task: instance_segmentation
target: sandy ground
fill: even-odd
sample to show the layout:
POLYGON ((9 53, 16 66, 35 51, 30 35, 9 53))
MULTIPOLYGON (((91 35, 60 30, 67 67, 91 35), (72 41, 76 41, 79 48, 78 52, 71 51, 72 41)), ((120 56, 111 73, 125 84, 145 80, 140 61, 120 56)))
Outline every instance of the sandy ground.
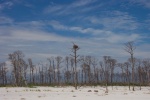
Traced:
POLYGON ((142 87, 142 91, 141 89, 140 91, 138 87, 135 88, 135 91, 129 91, 127 87, 114 86, 113 91, 111 87, 109 87, 109 93, 105 93, 105 88, 103 87, 81 87, 77 90, 76 90, 72 87, 39 87, 33 88, 15 87, 4 87, 0 88, 0 100, 150 100, 150 87, 142 87))

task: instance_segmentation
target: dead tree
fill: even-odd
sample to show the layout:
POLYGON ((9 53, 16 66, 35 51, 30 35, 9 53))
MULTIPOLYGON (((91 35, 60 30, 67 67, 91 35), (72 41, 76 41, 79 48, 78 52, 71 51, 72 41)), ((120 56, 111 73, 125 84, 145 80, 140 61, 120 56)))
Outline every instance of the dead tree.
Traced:
POLYGON ((32 59, 30 58, 29 57, 28 61, 30 69, 30 83, 34 84, 35 79, 34 76, 34 71, 35 67, 32 62, 32 59))
POLYGON ((69 66, 70 62, 69 63, 70 57, 66 56, 65 59, 66 70, 65 73, 66 83, 68 84, 71 77, 71 74, 69 70, 69 66))
POLYGON ((135 71, 134 73, 135 67, 134 55, 134 51, 136 48, 133 41, 125 43, 125 47, 124 50, 130 54, 131 63, 132 67, 132 82, 133 86, 132 90, 135 91, 134 87, 135 77, 134 75, 135 71))
POLYGON ((123 63, 119 63, 117 64, 120 69, 121 67, 121 78, 123 83, 125 83, 125 67, 123 63))
POLYGON ((25 83, 24 79, 25 80, 23 75, 23 71, 24 67, 23 69, 25 61, 23 60, 24 54, 20 51, 16 51, 14 53, 10 54, 9 55, 9 60, 11 61, 13 68, 13 72, 14 84, 17 86, 23 86, 24 83, 25 85, 24 81, 25 83))
POLYGON ((146 78, 145 82, 146 80, 146 85, 150 85, 150 59, 144 59, 143 62, 143 67, 145 70, 145 80, 146 78))
POLYGON ((82 76, 82 84, 83 82, 85 86, 87 83, 87 79, 89 79, 89 74, 88 74, 90 69, 89 66, 85 60, 86 57, 82 56, 80 57, 81 61, 79 62, 81 62, 82 76))
POLYGON ((92 57, 91 60, 92 67, 94 68, 94 80, 97 85, 99 80, 98 71, 97 65, 98 63, 98 59, 97 59, 94 57, 92 57))
POLYGON ((71 73, 72 83, 75 83, 74 76, 74 58, 71 57, 70 61, 71 69, 71 73))
POLYGON ((53 71, 54 71, 52 63, 53 62, 51 58, 46 59, 48 60, 50 64, 49 67, 48 71, 49 83, 52 84, 53 71))
POLYGON ((3 86, 7 84, 7 75, 8 69, 7 71, 6 63, 4 62, 2 63, 0 63, 0 80, 2 80, 2 82, 3 86))
POLYGON ((57 84, 60 85, 60 77, 61 79, 60 72, 60 65, 63 61, 62 62, 62 57, 61 56, 58 56, 54 59, 56 59, 56 64, 57 68, 56 66, 57 70, 57 84))
POLYGON ((106 91, 104 92, 108 93, 108 89, 109 77, 109 73, 110 69, 109 68, 109 64, 110 56, 105 56, 103 57, 104 63, 104 67, 105 65, 104 69, 105 81, 106 91))
POLYGON ((137 59, 136 61, 137 63, 137 68, 138 76, 140 88, 141 91, 142 79, 142 69, 141 71, 142 64, 142 60, 141 59, 137 59))
POLYGON ((27 73, 28 65, 23 59, 21 62, 22 70, 22 72, 23 76, 22 74, 23 80, 23 85, 27 86, 27 73))
POLYGON ((44 84, 44 66, 41 62, 42 71, 40 67, 39 66, 39 70, 40 82, 43 86, 44 84))
POLYGON ((117 61, 116 60, 111 58, 111 59, 108 60, 110 69, 110 79, 112 87, 113 90, 113 82, 114 72, 115 66, 117 61))
POLYGON ((91 84, 92 81, 91 76, 91 56, 86 56, 85 58, 85 62, 87 70, 88 80, 88 84, 91 84))
POLYGON ((129 71, 130 63, 128 62, 126 62, 124 63, 126 75, 128 83, 129 91, 130 89, 130 69, 129 71))
POLYGON ((74 84, 76 90, 77 88, 77 80, 78 82, 77 73, 77 59, 78 57, 77 52, 79 49, 78 45, 77 45, 73 43, 72 51, 74 55, 70 55, 74 58, 75 69, 74 67, 74 75, 75 73, 74 78, 74 84))
POLYGON ((105 70, 104 62, 103 61, 99 61, 100 70, 99 68, 100 74, 100 78, 103 83, 105 83, 105 72, 104 68, 105 70))
POLYGON ((49 64, 50 62, 49 71, 49 78, 51 79, 51 83, 54 84, 56 84, 56 75, 57 77, 56 72, 56 68, 57 70, 55 62, 55 58, 53 56, 49 58, 48 57, 49 64))

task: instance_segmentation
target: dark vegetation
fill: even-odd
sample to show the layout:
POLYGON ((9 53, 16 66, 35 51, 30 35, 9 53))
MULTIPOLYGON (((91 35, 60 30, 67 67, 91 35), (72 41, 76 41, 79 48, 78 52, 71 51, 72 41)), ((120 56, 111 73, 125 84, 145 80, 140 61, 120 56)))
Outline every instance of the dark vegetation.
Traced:
POLYGON ((125 51, 129 53, 130 57, 126 62, 122 63, 117 62, 117 60, 109 56, 105 56, 104 55, 103 60, 100 61, 96 58, 92 56, 78 56, 76 51, 80 50, 78 46, 74 44, 72 50, 71 49, 72 53, 70 56, 63 57, 59 56, 55 57, 51 57, 47 58, 47 60, 48 64, 41 63, 37 64, 33 63, 31 57, 27 60, 24 59, 24 54, 20 51, 16 51, 8 55, 9 59, 12 65, 8 67, 5 62, 0 63, 0 86, 26 86, 30 87, 39 86, 75 86, 75 89, 77 89, 77 86, 98 86, 96 85, 105 86, 106 88, 106 92, 108 92, 108 90, 107 86, 112 86, 112 87, 117 85, 124 86, 129 86, 129 90, 132 85, 132 89, 134 92, 134 86, 139 86, 141 90, 141 86, 149 86, 150 84, 150 59, 140 59, 134 58, 134 53, 135 47, 133 42, 129 42, 125 44, 125 51))

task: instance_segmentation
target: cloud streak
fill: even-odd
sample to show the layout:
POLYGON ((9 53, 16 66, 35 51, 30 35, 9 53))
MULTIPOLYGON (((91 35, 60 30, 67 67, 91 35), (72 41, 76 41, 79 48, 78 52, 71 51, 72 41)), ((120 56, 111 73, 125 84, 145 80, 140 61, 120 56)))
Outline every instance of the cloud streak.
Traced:
POLYGON ((103 26, 105 28, 111 30, 118 29, 129 30, 133 30, 137 29, 139 25, 137 21, 136 21, 134 17, 130 16, 128 13, 117 11, 113 11, 109 12, 105 12, 104 15, 101 16, 101 14, 99 17, 95 16, 85 18, 88 20, 92 23, 95 24, 99 24, 103 26), (109 15, 109 17, 104 16, 106 15, 109 15))
POLYGON ((101 29, 88 28, 84 28, 75 26, 67 26, 63 25, 57 21, 54 21, 50 22, 50 24, 53 28, 57 30, 62 30, 63 32, 63 30, 67 31, 78 32, 82 34, 90 34, 93 36, 91 37, 97 40, 104 40, 108 42, 117 43, 121 42, 121 43, 129 41, 134 41, 138 39, 140 39, 140 35, 136 34, 126 34, 122 35, 123 33, 122 34, 118 33, 120 34, 115 34, 114 32, 101 29))
POLYGON ((143 6, 147 8, 150 8, 150 0, 131 0, 128 2, 135 4, 143 6))
POLYGON ((62 5, 54 4, 56 5, 52 4, 54 5, 49 5, 49 6, 45 8, 44 13, 47 14, 52 14, 52 13, 56 15, 66 15, 71 14, 84 13, 88 12, 99 7, 101 7, 101 5, 94 6, 96 7, 90 6, 90 5, 97 2, 97 0, 85 0, 87 1, 83 0, 77 0, 77 1, 70 3, 72 4, 66 5, 62 5), (81 8, 85 8, 83 9, 81 11, 81 8))
POLYGON ((3 16, 0 16, 0 25, 5 24, 12 24, 13 23, 13 19, 3 16))
POLYGON ((64 25, 57 21, 52 21, 48 24, 50 25, 55 29, 61 30, 72 31, 78 32, 82 34, 90 34, 94 35, 107 34, 111 34, 111 32, 109 31, 104 31, 99 29, 89 28, 84 28, 76 26, 68 26, 64 25))
POLYGON ((59 36, 53 33, 50 33, 38 30, 34 30, 30 29, 32 30, 27 29, 23 29, 11 28, 7 27, 7 30, 0 29, 2 31, 8 34, 6 35, 1 35, 0 39, 6 41, 4 40, 8 41, 6 40, 13 40, 11 41, 15 40, 19 40, 32 41, 56 41, 60 42, 67 41, 68 39, 64 37, 59 36))
POLYGON ((0 4, 0 11, 5 10, 3 9, 10 8, 12 5, 13 7, 13 2, 9 1, 5 2, 4 2, 0 4))

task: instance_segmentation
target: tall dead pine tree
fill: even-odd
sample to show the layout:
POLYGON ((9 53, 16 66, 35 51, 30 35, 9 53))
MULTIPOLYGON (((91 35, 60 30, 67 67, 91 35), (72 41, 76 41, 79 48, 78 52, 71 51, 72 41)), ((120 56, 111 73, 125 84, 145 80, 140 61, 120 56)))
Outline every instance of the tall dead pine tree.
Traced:
POLYGON ((125 43, 125 47, 124 50, 130 54, 131 63, 132 67, 132 82, 133 86, 132 90, 134 91, 135 90, 134 87, 135 78, 134 73, 135 66, 134 55, 134 51, 136 48, 133 41, 132 41, 125 43))
POLYGON ((109 60, 112 58, 109 56, 103 56, 104 62, 104 67, 105 65, 104 70, 105 81, 106 89, 105 93, 108 93, 108 89, 109 77, 110 68, 109 67, 109 60))
POLYGON ((75 67, 74 70, 75 68, 74 72, 75 76, 74 74, 74 85, 76 90, 77 88, 77 80, 78 82, 77 73, 77 59, 78 55, 77 57, 77 52, 79 49, 78 45, 77 45, 73 43, 73 46, 72 51, 74 55, 70 55, 73 56, 74 60, 75 67))
POLYGON ((24 68, 25 65, 26 67, 26 64, 23 58, 24 58, 24 54, 20 51, 15 51, 14 53, 10 54, 9 55, 9 60, 10 60, 13 67, 13 71, 12 74, 13 72, 14 82, 15 86, 21 86, 26 85, 24 77, 24 72, 23 74, 24 70, 23 72, 24 68))

